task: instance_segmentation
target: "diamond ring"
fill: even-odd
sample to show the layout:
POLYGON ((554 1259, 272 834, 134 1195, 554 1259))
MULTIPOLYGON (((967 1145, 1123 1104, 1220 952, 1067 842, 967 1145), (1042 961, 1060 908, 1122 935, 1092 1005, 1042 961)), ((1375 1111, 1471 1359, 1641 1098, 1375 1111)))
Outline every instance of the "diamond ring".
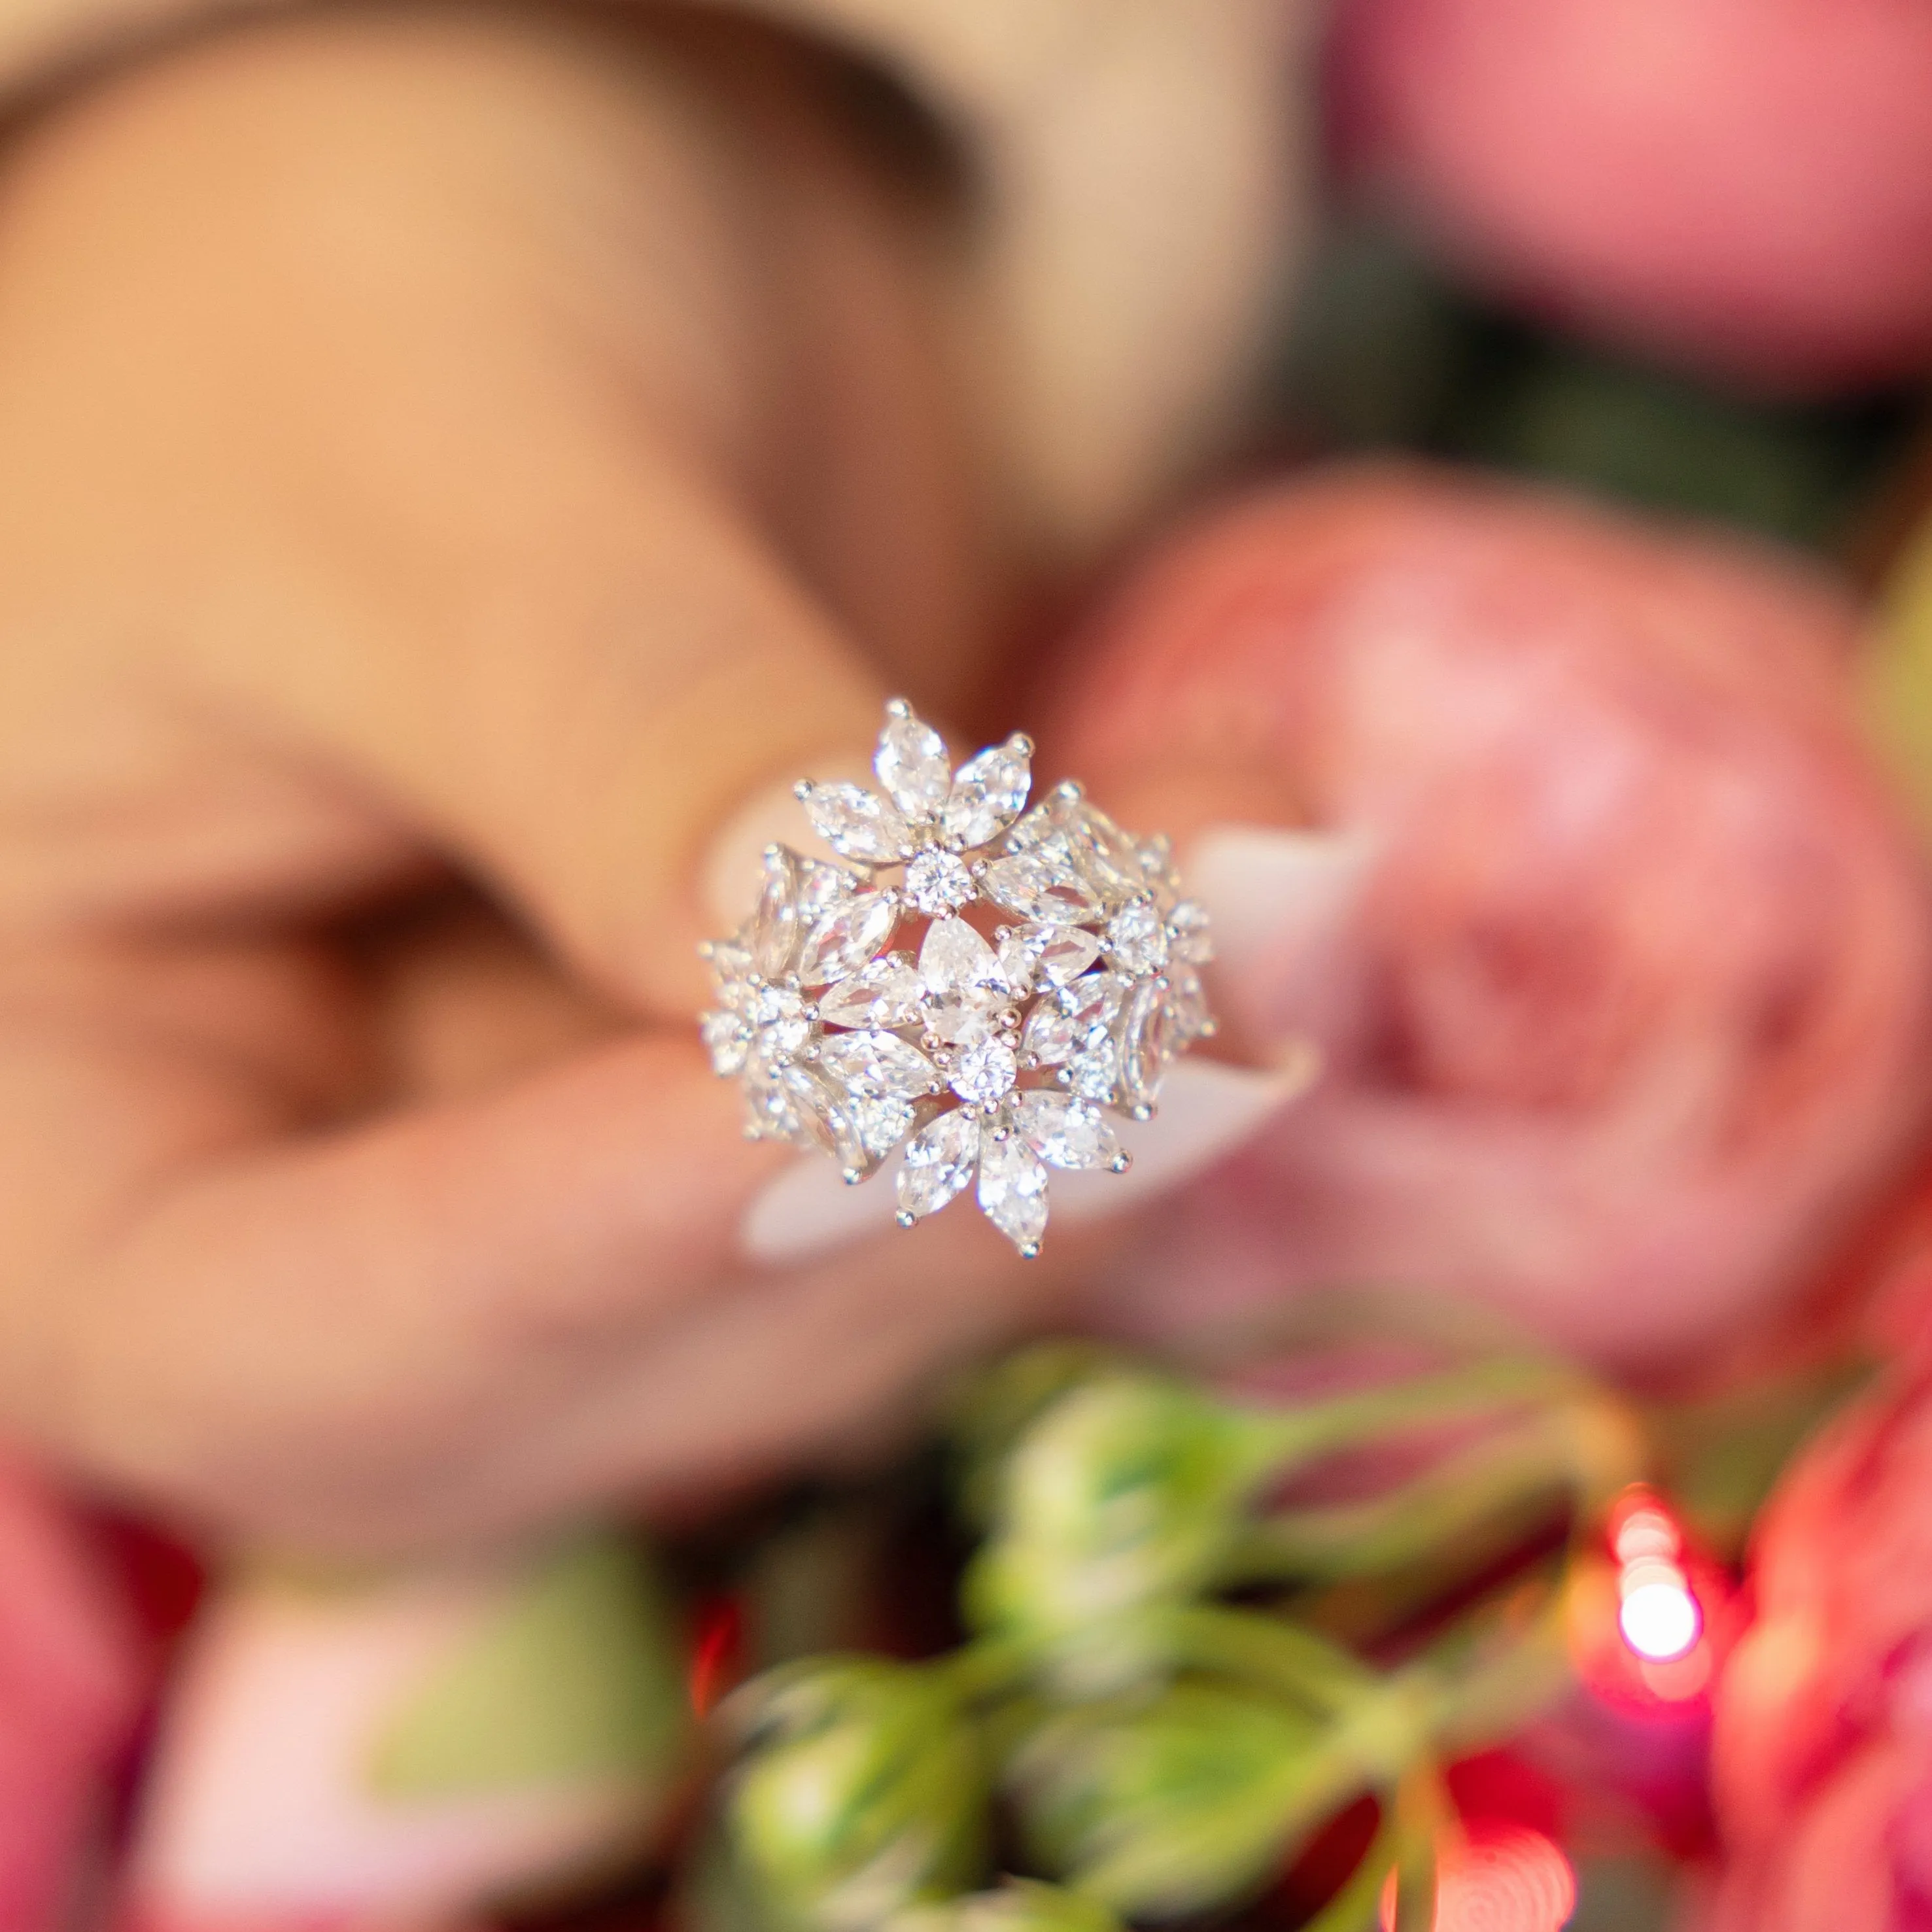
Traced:
POLYGON ((1130 836, 1067 782, 1028 809, 1032 745, 1017 734, 953 770, 940 735, 897 699, 890 703, 873 763, 879 789, 801 782, 796 791, 814 830, 842 864, 770 846, 757 909, 736 935, 704 946, 718 990, 701 1028, 716 1072, 742 1085, 748 1135, 820 1150, 838 1160, 848 1183, 866 1181, 898 1153, 897 1219, 909 1228, 976 1183, 978 1205, 1025 1256, 1037 1254, 1048 1219, 1048 1169, 1127 1168, 1112 1115, 1150 1119, 1169 1062, 1214 1030, 1198 970, 1212 955, 1208 915, 1182 893, 1166 839, 1130 836))

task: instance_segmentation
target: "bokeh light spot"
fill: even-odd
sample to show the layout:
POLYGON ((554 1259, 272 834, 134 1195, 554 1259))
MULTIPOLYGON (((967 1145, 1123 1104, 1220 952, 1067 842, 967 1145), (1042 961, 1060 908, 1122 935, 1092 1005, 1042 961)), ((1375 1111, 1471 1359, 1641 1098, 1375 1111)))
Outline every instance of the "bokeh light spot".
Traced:
MULTIPOLYGON (((1527 1828, 1495 1820, 1472 1824, 1467 1837, 1445 1845, 1440 1853, 1433 1932, 1560 1932, 1575 1910, 1577 1897, 1574 1872, 1565 1853, 1546 1835, 1527 1828)), ((1392 1932, 1396 1916, 1393 1880, 1382 1899, 1383 1932, 1392 1932)))
POLYGON ((1618 1618, 1625 1642, 1638 1656, 1653 1662, 1666 1662, 1685 1655, 1696 1643, 1702 1624, 1696 1601, 1684 1584, 1662 1579, 1643 1583, 1623 1598, 1618 1618))

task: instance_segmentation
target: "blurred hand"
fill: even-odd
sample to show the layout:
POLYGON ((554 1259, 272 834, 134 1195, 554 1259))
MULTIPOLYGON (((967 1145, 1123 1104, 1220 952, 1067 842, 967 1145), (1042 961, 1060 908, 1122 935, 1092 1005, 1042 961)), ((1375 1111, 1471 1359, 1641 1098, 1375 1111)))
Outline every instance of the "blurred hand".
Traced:
POLYGON ((760 40, 658 36, 506 13, 403 10, 253 25, 99 82, 26 130, 0 178, 0 1424, 98 1480, 248 1533, 364 1548, 469 1535, 622 1495, 664 1503, 809 1452, 928 1368, 1037 1310, 1054 1281, 970 1215, 790 1274, 751 1267, 736 1245, 745 1207, 788 1156, 740 1139, 735 1090, 712 1079, 694 1040, 705 856, 743 802, 775 781, 864 753, 892 688, 943 710, 961 696, 982 578, 928 296, 938 248, 926 220, 873 185, 814 91, 760 40))

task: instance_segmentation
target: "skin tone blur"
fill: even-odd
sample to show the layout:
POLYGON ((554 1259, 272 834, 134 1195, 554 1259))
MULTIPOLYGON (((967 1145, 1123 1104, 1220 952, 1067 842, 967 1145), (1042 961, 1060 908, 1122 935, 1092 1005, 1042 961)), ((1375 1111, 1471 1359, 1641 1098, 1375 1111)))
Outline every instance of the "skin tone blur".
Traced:
POLYGON ((758 1270, 738 1258, 738 1222, 788 1153, 741 1140, 734 1090, 713 1080, 692 1034, 707 916, 697 884, 711 836, 748 794, 870 744, 883 695, 908 686, 935 712, 968 707, 988 620, 1012 575, 983 504, 949 337, 946 220, 859 152, 815 70, 758 39, 480 10, 400 10, 248 26, 95 80, 20 134, 0 182, 0 1424, 72 1470, 220 1529, 327 1547, 388 1550, 461 1538, 620 1497, 663 1510, 818 1453, 936 1368, 1046 1311, 1086 1250, 1071 1238, 1029 1268, 974 1214, 796 1270, 758 1270))

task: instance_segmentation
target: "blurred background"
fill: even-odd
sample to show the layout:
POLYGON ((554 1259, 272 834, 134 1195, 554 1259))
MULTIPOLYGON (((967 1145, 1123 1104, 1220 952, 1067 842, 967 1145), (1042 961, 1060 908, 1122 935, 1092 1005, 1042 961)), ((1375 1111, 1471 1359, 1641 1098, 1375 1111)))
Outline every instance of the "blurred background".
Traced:
MULTIPOLYGON (((851 112, 972 199, 1026 340, 1003 406, 1045 536, 1005 663, 1064 769, 1132 772, 1173 721, 1286 773, 1307 832, 1373 854, 1273 960, 1268 1021, 1322 1049, 1316 1092, 1141 1222, 1050 1338, 934 1379, 910 1427, 672 1522, 580 1521, 458 1562, 275 1561, 90 1494, 23 1454, 0 1492, 0 1932, 1923 1932, 1932 1907, 1932 8, 1923 0, 1180 0, 944 10, 860 0, 771 12, 834 62, 851 112)), ((91 86, 52 22, 7 27, 43 90, 91 86)))

